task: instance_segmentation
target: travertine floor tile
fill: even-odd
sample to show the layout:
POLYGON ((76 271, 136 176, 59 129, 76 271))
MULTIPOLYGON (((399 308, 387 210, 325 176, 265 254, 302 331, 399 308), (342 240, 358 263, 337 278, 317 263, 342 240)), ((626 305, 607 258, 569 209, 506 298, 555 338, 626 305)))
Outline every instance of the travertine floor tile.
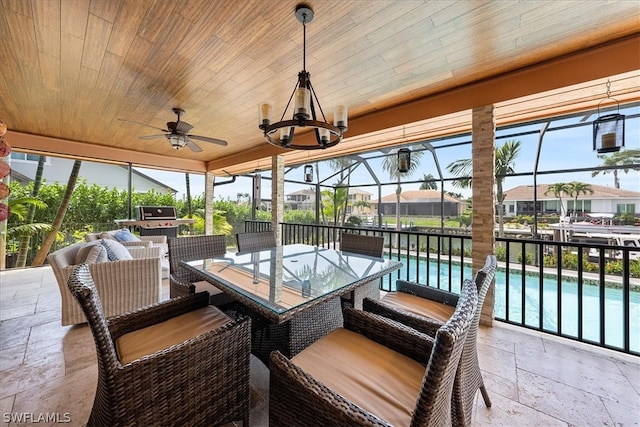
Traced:
POLYGON ((630 407, 608 399, 602 398, 601 399, 614 423, 613 426, 636 426, 640 425, 640 398, 635 406, 630 407))
POLYGON ((557 381, 580 390, 605 398, 616 396, 619 402, 628 406, 636 405, 640 397, 625 376, 621 374, 616 364, 606 359, 599 359, 571 349, 554 354, 535 351, 528 348, 517 349, 516 358, 518 367, 540 376, 557 381), (571 360, 571 363, 563 364, 558 363, 557 360, 571 360))
MULTIPOLYGON (((640 396, 640 358, 631 359, 622 361, 615 361, 616 365, 629 382, 640 396)), ((640 401, 638 406, 640 407, 640 401)))
POLYGON ((11 307, 3 307, 0 311, 0 321, 1 321, 28 316, 34 314, 35 310, 35 304, 26 305, 11 307))
MULTIPOLYGON (((57 413, 61 419, 67 414, 70 422, 63 425, 76 426, 86 425, 94 399, 97 380, 97 368, 93 366, 62 377, 54 379, 45 387, 36 386, 25 390, 16 395, 13 411, 15 413, 31 413, 35 414, 46 413, 57 413)), ((61 425, 55 424, 38 423, 38 425, 61 425)))
POLYGON ((0 378, 0 398, 12 395, 34 387, 48 388, 52 381, 64 377, 64 364, 60 362, 59 357, 52 361, 47 360, 38 362, 34 365, 23 364, 15 368, 2 371, 0 378))
POLYGON ((11 369, 15 368, 23 363, 25 355, 26 349, 26 345, 19 345, 11 347, 3 348, 0 352, 0 372, 11 369))
POLYGON ((0 398, 0 415, 3 415, 0 418, 0 427, 5 427, 9 425, 5 420, 4 414, 9 414, 12 412, 13 404, 15 397, 14 395, 4 398, 0 398))
MULTIPOLYGON (((482 371, 482 374, 485 386, 488 391, 490 399, 493 400, 493 394, 498 394, 509 399, 516 400, 518 399, 517 381, 512 381, 505 378, 486 371, 482 371)), ((477 394, 481 404, 485 404, 479 391, 477 394)))
POLYGON ((475 421, 474 425, 481 426, 501 426, 508 427, 525 426, 529 427, 533 426, 550 427, 555 426, 564 427, 568 427, 567 423, 516 401, 505 398, 499 395, 494 395, 492 399, 493 404, 491 408, 487 408, 481 403, 481 399, 477 399, 476 406, 475 421))
POLYGON ((479 343, 478 348, 479 355, 478 356, 480 365, 482 370, 493 374, 514 383, 516 382, 516 371, 515 354, 479 343))
POLYGON ((531 407, 576 426, 594 426, 613 425, 613 422, 600 398, 591 393, 527 371, 518 370, 519 401, 527 406, 531 407))

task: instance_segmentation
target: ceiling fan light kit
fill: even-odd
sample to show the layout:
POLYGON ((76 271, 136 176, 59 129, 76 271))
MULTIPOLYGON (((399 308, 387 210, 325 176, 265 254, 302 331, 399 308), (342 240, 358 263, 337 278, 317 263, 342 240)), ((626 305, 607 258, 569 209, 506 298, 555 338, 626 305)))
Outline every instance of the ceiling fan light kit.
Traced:
POLYGON ((194 126, 181 120, 181 115, 186 112, 180 108, 173 108, 172 110, 177 116, 176 122, 166 122, 167 129, 163 129, 142 123, 123 119, 118 119, 122 121, 150 127, 165 132, 164 134, 140 136, 139 138, 145 140, 161 138, 166 138, 174 149, 180 149, 186 146, 194 152, 201 152, 202 150, 199 146, 192 141, 192 139, 215 144, 223 146, 227 146, 227 142, 219 139, 190 134, 188 133, 194 126))
POLYGON ((336 145, 342 140, 343 134, 347 129, 347 106, 339 105, 334 112, 334 120, 332 124, 327 121, 311 83, 310 74, 306 69, 306 24, 312 22, 314 14, 312 8, 305 4, 298 4, 296 8, 295 14, 298 21, 303 24, 303 70, 299 73, 297 82, 279 122, 272 123, 273 106, 268 103, 259 104, 259 127, 264 133, 265 140, 271 144, 283 148, 303 150, 325 149, 336 145), (297 128, 313 127, 315 135, 315 142, 311 144, 294 144, 294 135, 297 128), (292 120, 284 120, 292 100, 294 101, 292 120), (322 120, 318 120, 315 106, 322 116, 322 120))

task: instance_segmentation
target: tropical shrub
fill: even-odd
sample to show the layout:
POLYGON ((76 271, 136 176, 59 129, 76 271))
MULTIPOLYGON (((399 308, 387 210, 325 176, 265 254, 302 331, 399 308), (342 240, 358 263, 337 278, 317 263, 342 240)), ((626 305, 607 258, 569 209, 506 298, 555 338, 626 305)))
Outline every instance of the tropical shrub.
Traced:
POLYGON ((502 246, 496 246, 495 251, 495 255, 497 259, 497 260, 502 262, 506 261, 506 248, 502 246))
MULTIPOLYGON (((534 257, 533 253, 529 252, 527 252, 525 256, 525 264, 529 265, 533 265, 534 263, 534 257)), ((520 264, 522 261, 522 253, 519 253, 517 256, 517 260, 520 264)))
POLYGON ((289 210, 284 212, 284 222, 288 223, 305 224, 315 224, 315 212, 307 210, 289 210))

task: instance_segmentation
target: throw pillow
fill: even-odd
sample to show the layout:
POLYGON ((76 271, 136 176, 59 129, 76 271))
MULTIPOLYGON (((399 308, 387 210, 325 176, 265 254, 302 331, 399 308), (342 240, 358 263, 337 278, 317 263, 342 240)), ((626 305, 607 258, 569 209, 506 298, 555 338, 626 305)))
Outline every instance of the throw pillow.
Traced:
POLYGON ((108 258, 110 261, 125 260, 129 260, 133 259, 133 258, 127 249, 119 242, 115 240, 101 239, 100 242, 105 249, 107 253, 108 258))
POLYGON ((107 232, 103 232, 99 234, 99 238, 101 239, 105 239, 114 240, 114 237, 112 233, 107 232))
POLYGON ((141 241, 141 239, 137 237, 137 236, 130 232, 130 230, 126 228, 122 228, 124 229, 119 230, 115 233, 113 235, 117 241, 122 242, 141 241))
POLYGON ((75 264, 87 263, 88 264, 104 262, 108 262, 109 261, 106 249, 102 245, 98 244, 88 244, 79 249, 75 259, 75 264))

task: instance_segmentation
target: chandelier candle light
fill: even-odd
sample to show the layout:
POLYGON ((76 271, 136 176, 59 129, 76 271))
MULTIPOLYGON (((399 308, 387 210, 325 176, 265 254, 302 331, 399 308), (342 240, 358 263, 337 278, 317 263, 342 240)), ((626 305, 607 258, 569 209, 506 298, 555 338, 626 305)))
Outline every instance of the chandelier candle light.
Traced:
POLYGON ((259 106, 259 127, 264 133, 265 140, 271 144, 283 148, 304 150, 325 149, 336 145, 342 140, 343 134, 347 129, 347 108, 343 104, 335 108, 333 125, 328 123, 311 83, 310 74, 306 69, 306 24, 313 20, 314 13, 310 6, 300 3, 296 8, 295 14, 298 21, 303 24, 303 69, 298 75, 298 80, 279 122, 272 123, 273 106, 268 103, 264 103, 259 106), (306 127, 313 128, 315 135, 315 143, 307 144, 300 144, 294 143, 294 134, 297 128, 304 128, 306 127), (294 102, 293 115, 292 120, 283 120, 293 98, 294 102), (322 121, 318 120, 316 113, 316 105, 322 117, 322 121), (280 135, 275 137, 278 130, 280 135))

